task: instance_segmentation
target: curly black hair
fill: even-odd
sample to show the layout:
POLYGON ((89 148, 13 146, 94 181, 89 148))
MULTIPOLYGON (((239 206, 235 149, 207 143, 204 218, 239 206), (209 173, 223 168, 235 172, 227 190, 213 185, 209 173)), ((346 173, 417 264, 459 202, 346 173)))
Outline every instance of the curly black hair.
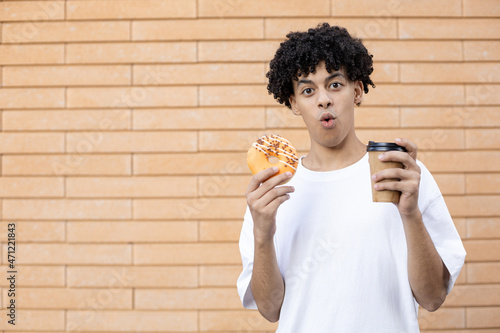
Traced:
POLYGON ((298 80, 298 76, 312 74, 320 61, 325 61, 325 66, 328 72, 340 70, 341 66, 346 72, 348 79, 353 82, 358 80, 362 82, 366 94, 369 90, 368 85, 375 86, 369 76, 373 71, 373 57, 367 50, 360 39, 352 37, 346 29, 338 26, 331 26, 326 22, 304 32, 291 32, 285 36, 289 39, 282 42, 270 64, 270 69, 266 75, 269 82, 267 87, 269 94, 273 94, 279 103, 291 108, 289 97, 294 94, 292 80, 298 80))

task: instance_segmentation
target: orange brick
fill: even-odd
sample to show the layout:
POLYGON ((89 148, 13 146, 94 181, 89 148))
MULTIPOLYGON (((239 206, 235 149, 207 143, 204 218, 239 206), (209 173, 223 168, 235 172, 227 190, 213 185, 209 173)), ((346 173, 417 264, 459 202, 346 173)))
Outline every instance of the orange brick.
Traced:
POLYGON ((435 108, 433 107, 425 108, 408 108, 406 107, 401 109, 401 125, 404 127, 486 127, 496 127, 500 126, 500 114, 496 108, 492 107, 467 107, 458 106, 454 107, 435 108), (486 123, 485 119, 489 120, 486 123))
POLYGON ((111 132, 85 132, 67 133, 66 138, 66 151, 83 153, 92 152, 192 152, 197 150, 197 135, 195 131, 185 132, 167 132, 163 131, 151 132, 136 132, 130 131, 122 132, 115 131, 111 132))
POLYGON ((271 39, 284 39, 287 34, 292 31, 306 31, 307 29, 316 27, 321 22, 327 22, 331 25, 337 25, 346 28, 350 34, 358 38, 381 39, 389 38, 392 39, 397 39, 397 19, 379 18, 344 18, 322 17, 320 18, 266 18, 265 23, 265 28, 266 38, 271 39))
MULTIPOLYGON (((56 222, 48 221, 40 222, 16 221, 16 236, 18 241, 27 242, 59 242, 65 240, 65 222, 56 222)), ((1 230, 0 235, 4 236, 3 239, 7 239, 7 234, 8 232, 7 225, 13 221, 0 222, 1 230)))
POLYGON ((455 286, 452 291, 447 297, 445 304, 447 306, 483 306, 500 305, 500 286, 496 285, 466 285, 462 286, 455 286))
MULTIPOLYGON (((132 289, 80 289, 58 288, 19 288, 16 293, 16 303, 18 300, 20 309, 51 309, 53 310, 62 309, 132 309, 132 289), (50 298, 50 302, 46 301, 50 298)), ((3 301, 8 303, 9 299, 7 294, 8 290, 3 290, 3 301)))
POLYGON ((266 116, 264 108, 245 107, 247 108, 206 108, 188 109, 184 108, 180 109, 164 109, 160 110, 154 109, 149 110, 145 109, 138 110, 134 110, 133 124, 133 128, 138 130, 147 129, 174 129, 178 130, 183 129, 233 129, 264 128, 266 116))
POLYGON ((246 152, 244 153, 208 153, 186 154, 134 154, 133 158, 134 167, 133 165, 134 174, 143 175, 190 175, 235 174, 250 173, 246 163, 246 152))
POLYGON ((10 109, 31 108, 56 108, 65 106, 65 93, 64 88, 33 88, 29 89, 23 88, 0 88, 0 108, 10 109))
MULTIPOLYGON (((235 0, 227 1, 199 0, 198 7, 198 15, 201 17, 250 17, 255 16, 259 17, 264 16, 299 16, 304 15, 304 6, 303 2, 296 0, 275 0, 271 2, 262 0, 254 1, 235 0)), ((323 16, 330 13, 330 7, 329 0, 316 0, 312 6, 307 7, 307 16, 323 16)))
POLYGON ((254 39, 260 39, 264 36, 262 19, 186 19, 188 20, 132 21, 132 40, 209 40, 254 39))
MULTIPOLYGON (((500 104, 500 84, 486 84, 482 84, 472 85, 466 85, 466 96, 465 100, 466 104, 475 107, 481 105, 496 105, 500 104)), ((486 82, 490 82, 488 78, 486 82)))
POLYGON ((64 196, 64 182, 62 178, 50 177, 0 177, 0 197, 60 197, 64 196))
POLYGON ((64 45, 51 44, 49 45, 0 45, 0 63, 4 65, 27 64, 60 64, 64 63, 64 45))
POLYGON ((200 326, 200 331, 205 332, 207 331, 212 332, 223 332, 227 331, 238 332, 250 332, 254 331, 259 332, 264 331, 268 332, 277 330, 278 324, 269 322, 256 311, 241 310, 243 311, 201 311, 199 320, 200 326))
POLYGON ((465 217, 470 216, 491 216, 500 215, 500 207, 497 203, 500 198, 500 196, 488 195, 475 195, 473 196, 447 196, 446 201, 451 215, 457 217, 461 216, 465 217))
POLYGON ((463 242, 465 248, 467 252, 467 256, 466 258, 467 262, 488 261, 500 261, 500 240, 466 240, 463 242))
POLYGON ((85 177, 68 177, 66 180, 66 197, 116 197, 120 197, 124 198, 129 197, 187 197, 196 196, 197 192, 197 181, 195 177, 97 177, 93 178, 85 177))
POLYGON ((222 41, 202 41, 198 43, 198 61, 210 62, 214 61, 221 62, 230 62, 243 61, 254 62, 261 61, 268 62, 273 58, 276 51, 279 46, 280 42, 276 41, 222 41))
POLYGON ((500 307, 471 307, 467 309, 467 314, 466 318, 467 322, 467 327, 474 328, 494 328, 500 326, 500 307))
POLYGON ((67 154, 65 155, 6 155, 2 156, 2 171, 3 175, 49 175, 53 176, 72 175, 131 175, 131 155, 120 155, 118 154, 106 155, 101 154, 89 155, 67 154))
MULTIPOLYGON (((132 246, 129 244, 70 244, 61 243, 47 244, 25 243, 16 249, 16 262, 20 265, 24 264, 51 265, 84 265, 88 264, 107 265, 122 265, 131 264, 132 252, 132 246)), ((6 251, 6 245, 5 243, 2 250, 6 251)))
POLYGON ((257 106, 264 106, 268 105, 273 106, 276 104, 272 96, 268 95, 267 90, 265 85, 249 85, 225 86, 222 85, 218 86, 201 86, 199 94, 200 105, 205 106, 250 106, 248 105, 257 106))
POLYGON ((464 0, 463 5, 464 16, 473 16, 488 17, 486 16, 496 17, 500 16, 500 7, 497 0, 484 0, 479 2, 471 0, 464 0))
MULTIPOLYGON (((55 331, 64 331, 65 327, 65 311, 61 310, 20 310, 16 312, 16 319, 15 332, 19 332, 19 330, 33 331, 40 330, 46 331, 50 330, 55 331)), ((10 330, 14 327, 6 321, 8 320, 2 320, 0 323, 0 330, 10 330)), ((7 312, 2 311, 2 315, 7 312)))
POLYGON ((467 149, 496 149, 500 148, 500 132, 496 129, 469 129, 465 131, 466 145, 467 149))
POLYGON ((255 140, 264 135, 268 131, 262 130, 260 131, 203 131, 199 133, 199 143, 200 151, 247 151, 255 140))
POLYGON ((472 40, 470 41, 464 41, 464 54, 465 60, 472 61, 491 61, 500 60, 500 41, 480 41, 472 40))
POLYGON ((466 151, 440 152, 433 151, 429 152, 420 152, 419 157, 432 172, 493 172, 500 171, 500 154, 495 151, 466 151))
POLYGON ((194 243, 192 244, 135 244, 134 249, 134 265, 141 265, 159 264, 163 265, 188 264, 192 265, 205 264, 241 264, 241 259, 237 243, 194 243))
POLYGON ((150 222, 146 221, 136 222, 105 222, 101 221, 97 223, 87 222, 67 222, 67 238, 69 242, 97 243, 134 242, 182 242, 197 241, 198 237, 198 227, 197 222, 150 222))
MULTIPOLYGON (((224 150, 233 150, 248 151, 253 142, 263 135, 266 134, 273 134, 274 130, 268 129, 267 130, 255 131, 249 131, 229 132, 231 131, 220 132, 212 131, 200 132, 200 150, 215 150, 219 151, 224 150)), ((288 139, 298 151, 306 150, 310 148, 310 137, 306 129, 297 130, 293 129, 279 129, 276 133, 288 139)))
POLYGON ((462 174, 432 174, 438 184, 440 189, 443 194, 465 194, 465 187, 466 189, 465 180, 465 176, 462 174))
MULTIPOLYGON (((453 218, 453 221, 458 232, 461 237, 461 239, 466 239, 467 237, 467 231, 466 222, 466 218, 453 218)), ((463 275, 462 272, 461 275, 463 275)))
POLYGON ((373 17, 374 20, 378 18, 382 22, 387 21, 388 17, 396 17, 400 16, 404 17, 419 16, 461 16, 461 0, 445 0, 438 3, 431 0, 409 1, 392 1, 376 0, 364 2, 362 6, 354 2, 346 0, 332 0, 332 15, 337 16, 364 16, 373 17))
POLYGON ((190 84, 194 85, 201 84, 222 84, 245 83, 249 84, 254 83, 266 83, 265 72, 266 70, 264 64, 179 64, 175 65, 135 65, 133 76, 135 85, 144 85, 148 84, 153 85, 173 84, 178 85, 190 84))
POLYGON ((45 22, 35 29, 33 29, 33 23, 18 23, 4 24, 2 30, 2 39, 4 43, 26 43, 49 42, 69 42, 92 41, 128 41, 130 38, 130 22, 96 21, 92 22, 45 22))
POLYGON ((500 238, 500 218, 468 218, 467 221, 467 236, 470 238, 480 238, 484 239, 493 238, 500 238))
POLYGON ((461 272, 460 272, 458 277, 455 283, 455 285, 461 285, 466 284, 467 265, 468 264, 465 264, 462 268, 461 272))
POLYGON ((306 129, 306 128, 301 116, 294 115, 292 111, 286 107, 281 106, 279 107, 266 107, 266 128, 272 128, 276 129, 279 128, 297 128, 306 129))
POLYGON ((212 222, 207 221, 203 222, 200 222, 200 241, 231 241, 238 242, 241 230, 241 221, 234 222, 212 222))
POLYGON ((196 61, 196 43, 192 42, 167 42, 163 43, 98 43, 68 44, 66 47, 66 63, 139 63, 158 62, 162 63, 177 62, 192 62, 196 61))
POLYGON ((65 3, 61 0, 57 1, 6 1, 0 4, 0 21, 30 21, 32 24, 32 29, 35 30, 44 24, 44 21, 57 20, 64 19, 65 3))
POLYGON ((464 105, 465 99, 463 87, 459 85, 405 85, 379 84, 375 90, 363 97, 365 105, 369 106, 390 105, 413 105, 417 106, 422 105, 464 105))
POLYGON ((234 288, 208 288, 186 289, 147 289, 143 290, 139 289, 135 290, 134 297, 134 308, 141 310, 145 309, 152 310, 158 310, 162 309, 173 310, 208 309, 241 309, 241 302, 234 288))
POLYGON ((418 317, 419 325, 421 329, 435 329, 458 328, 465 328, 465 309, 461 308, 441 308, 434 312, 429 312, 422 309, 418 312, 418 317))
POLYGON ((491 263, 467 263, 467 279, 468 283, 474 284, 483 283, 500 283, 500 263, 496 262, 491 263))
POLYGON ((483 19, 445 18, 430 18, 422 19, 399 19, 399 38, 404 39, 495 39, 497 36, 496 31, 500 30, 500 20, 496 19, 483 19))
MULTIPOLYGON (((190 199, 134 199, 133 205, 134 219, 181 219, 185 220, 198 219, 221 219, 220 212, 224 211, 224 218, 240 218, 244 214, 246 203, 243 198, 194 198, 190 199)), ((8 212, 4 211, 4 217, 8 212)))
POLYGON ((131 217, 131 200, 125 200, 97 199, 99 200, 67 199, 54 200, 46 199, 4 199, 2 203, 2 208, 3 218, 12 219, 80 219, 123 219, 131 217))
POLYGON ((395 41, 365 41, 364 44, 370 53, 374 55, 373 59, 377 62, 382 61, 433 61, 458 61, 462 60, 462 43, 458 41, 431 41, 427 40, 423 41, 413 41, 397 40, 395 41))
POLYGON ((2 129, 11 131, 34 130, 48 130, 52 131, 65 130, 102 130, 106 129, 125 130, 129 130, 131 126, 131 110, 123 109, 115 109, 111 110, 38 110, 34 111, 26 110, 2 111, 2 129))
POLYGON ((69 287, 109 287, 118 288, 133 287, 137 288, 150 287, 196 287, 198 284, 198 268, 190 266, 157 267, 151 266, 118 266, 108 267, 86 266, 67 266, 67 281, 69 287))
POLYGON ((462 130, 434 129, 387 129, 383 131, 377 130, 360 129, 356 132, 359 139, 363 142, 368 143, 368 141, 379 141, 383 142, 387 141, 394 142, 394 139, 400 137, 406 138, 412 141, 417 145, 419 150, 435 150, 458 149, 464 149, 464 136, 462 130))
POLYGON ((198 195, 202 197, 233 196, 240 196, 245 192, 248 185, 250 181, 250 177, 247 175, 243 176, 229 175, 213 175, 209 176, 198 176, 198 195))
POLYGON ((68 88, 67 93, 67 103, 68 107, 109 107, 113 108, 142 107, 152 107, 156 106, 161 107, 170 106, 174 107, 181 106, 195 106, 197 103, 197 91, 196 87, 148 87, 136 86, 138 87, 126 88, 68 88))
POLYGON ((500 175, 495 173, 484 173, 480 174, 467 174, 466 179, 467 193, 476 194, 500 194, 500 175))
POLYGON ((83 2, 77 1, 67 1, 67 19, 126 19, 149 18, 171 18, 192 17, 196 17, 196 4, 195 0, 171 0, 167 1, 157 0, 124 0, 119 3, 112 0, 91 0, 83 2))
POLYGON ((500 82, 500 64, 492 63, 423 63, 404 64, 401 65, 401 82, 420 83, 440 83, 455 82, 470 83, 493 82, 500 82))
POLYGON ((197 318, 198 316, 196 311, 119 311, 115 310, 107 311, 94 311, 96 310, 79 311, 67 310, 67 320, 66 329, 69 331, 82 331, 87 332, 99 330, 100 331, 107 331, 126 332, 130 331, 141 332, 156 332, 160 331, 181 332, 196 332, 197 328, 197 318))
POLYGON ((374 71, 371 76, 372 79, 375 84, 384 83, 394 83, 399 81, 399 65, 394 63, 374 63, 374 71))
POLYGON ((209 287, 214 287, 227 286, 234 287, 238 277, 241 273, 242 269, 241 265, 228 266, 227 265, 223 266, 200 266, 200 286, 209 287))
POLYGON ((131 82, 131 70, 129 66, 38 66, 20 67, 17 66, 13 67, 4 67, 2 75, 2 84, 5 86, 19 86, 23 87, 32 86, 71 86, 104 85, 129 85, 131 82))
MULTIPOLYGON (((25 287, 65 287, 65 266, 33 266, 19 265, 16 270, 20 273, 16 277, 16 287, 24 288, 25 287)), ((0 286, 5 287, 10 284, 5 278, 5 283, 2 279, 0 286)), ((7 266, 5 268, 4 272, 8 270, 7 266)))
POLYGON ((0 152, 5 153, 51 153, 64 152, 64 133, 13 133, 5 132, 0 135, 0 152))
POLYGON ((500 333, 500 331, 497 329, 467 329, 466 331, 462 330, 458 329, 460 330, 423 330, 420 332, 425 333, 461 333, 465 332, 470 333, 500 333))

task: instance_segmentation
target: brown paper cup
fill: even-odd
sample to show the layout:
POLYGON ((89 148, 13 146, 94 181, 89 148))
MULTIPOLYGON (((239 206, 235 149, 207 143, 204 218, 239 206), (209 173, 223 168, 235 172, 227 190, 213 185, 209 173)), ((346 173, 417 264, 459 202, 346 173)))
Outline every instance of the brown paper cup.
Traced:
MULTIPOLYGON (((379 160, 378 156, 385 152, 381 151, 369 151, 369 160, 371 176, 372 176, 376 173, 381 171, 385 169, 394 168, 403 168, 402 163, 396 162, 383 162, 379 160)), ((379 182, 373 182, 375 181, 371 180, 372 186, 372 196, 373 202, 388 202, 399 203, 399 200, 401 192, 397 191, 390 191, 388 190, 378 191, 373 188, 374 184, 379 182)), ((385 179, 380 182, 397 181, 400 179, 385 179)))

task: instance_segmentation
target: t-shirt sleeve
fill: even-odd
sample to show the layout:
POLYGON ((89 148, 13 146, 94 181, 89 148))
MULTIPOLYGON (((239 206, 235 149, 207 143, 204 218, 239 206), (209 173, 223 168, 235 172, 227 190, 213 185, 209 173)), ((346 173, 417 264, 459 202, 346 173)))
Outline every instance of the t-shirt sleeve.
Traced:
POLYGON ((254 256, 254 247, 253 224, 252 216, 248 207, 247 206, 239 241, 239 247, 243 265, 243 269, 237 281, 237 287, 239 296, 244 307, 250 309, 257 309, 257 307, 250 286, 250 281, 252 276, 254 256))
POLYGON ((450 277, 447 292, 448 295, 452 289, 464 263, 466 252, 464 248, 460 237, 454 224, 443 197, 436 182, 427 168, 419 160, 418 164, 421 169, 421 178, 419 192, 419 207, 421 211, 424 224, 443 262, 450 273, 450 277))

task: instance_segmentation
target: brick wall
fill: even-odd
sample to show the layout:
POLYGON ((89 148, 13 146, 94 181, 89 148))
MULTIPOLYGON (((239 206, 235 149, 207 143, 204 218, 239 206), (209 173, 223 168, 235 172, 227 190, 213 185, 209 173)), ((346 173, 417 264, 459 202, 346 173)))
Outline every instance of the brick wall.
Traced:
POLYGON ((290 139, 304 155, 310 143, 302 122, 267 96, 265 74, 268 63, 286 32, 310 27, 324 21, 344 26, 362 39, 374 55, 376 88, 366 95, 364 105, 357 110, 357 129, 362 140, 392 140, 397 136, 409 137, 421 147, 419 155, 438 180, 468 253, 467 262, 452 293, 442 308, 434 313, 421 312, 421 328, 426 332, 500 332, 500 0, 371 0, 361 1, 339 0, 69 0, 0 1, 0 104, 1 122, 0 145, 1 256, 4 272, 7 268, 7 223, 16 222, 16 284, 17 326, 6 324, 9 284, 2 273, 0 332, 271 332, 277 325, 267 323, 256 312, 242 309, 234 286, 241 267, 237 243, 245 203, 243 193, 250 178, 244 155, 251 142, 263 133, 278 133, 290 139))

